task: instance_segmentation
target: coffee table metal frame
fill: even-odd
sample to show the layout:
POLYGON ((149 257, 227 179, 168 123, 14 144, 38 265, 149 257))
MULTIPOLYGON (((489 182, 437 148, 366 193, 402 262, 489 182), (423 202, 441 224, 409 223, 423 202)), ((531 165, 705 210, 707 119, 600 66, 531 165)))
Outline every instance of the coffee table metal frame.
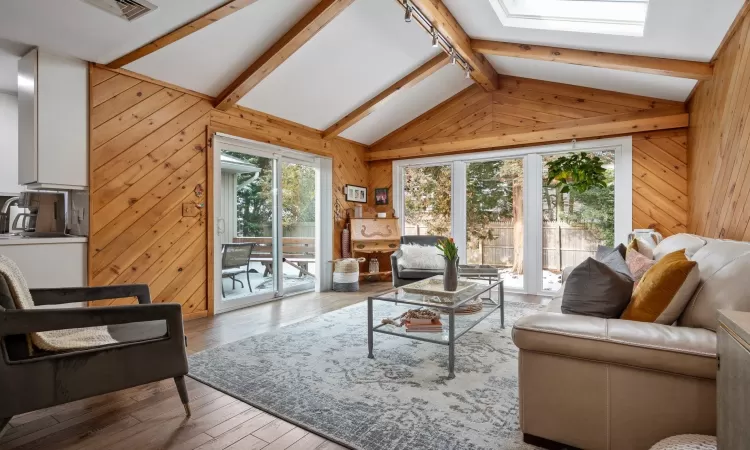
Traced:
POLYGON ((404 292, 399 288, 395 288, 368 298, 368 358, 374 359, 373 349, 374 345, 374 332, 448 346, 448 361, 449 379, 455 378, 454 368, 455 364, 455 344, 458 339, 497 310, 501 309, 501 327, 504 328, 504 293, 503 280, 499 279, 486 285, 477 283, 477 289, 454 303, 439 303, 426 300, 427 295, 409 294, 404 292), (384 324, 374 325, 373 308, 374 301, 379 301, 437 309, 448 315, 448 340, 431 339, 420 335, 428 334, 430 333, 407 334, 390 331, 386 328, 393 325, 384 324), (478 320, 474 320, 471 325, 456 334, 456 326, 455 321, 456 311, 459 307, 476 298, 481 298, 484 308, 479 314, 478 320), (492 299, 496 287, 496 298, 492 299))

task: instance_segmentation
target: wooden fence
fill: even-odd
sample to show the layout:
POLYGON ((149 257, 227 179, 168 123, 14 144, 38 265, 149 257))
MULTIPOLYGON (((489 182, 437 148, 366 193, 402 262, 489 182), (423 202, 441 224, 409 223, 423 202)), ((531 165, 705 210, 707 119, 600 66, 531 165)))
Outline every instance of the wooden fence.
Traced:
MULTIPOLYGON (((601 243, 588 228, 580 226, 572 226, 563 222, 543 222, 543 268, 549 270, 560 270, 567 266, 580 264, 587 257, 595 255, 597 247, 601 243)), ((488 224, 494 239, 482 241, 477 248, 468 247, 467 252, 469 263, 478 263, 504 267, 512 266, 514 255, 514 237, 512 221, 503 221, 488 224)))
MULTIPOLYGON (((578 264, 590 256, 594 256, 597 248, 601 243, 590 230, 582 226, 572 226, 563 222, 543 222, 543 269, 556 271, 568 266, 578 264)), ((480 242, 478 247, 469 246, 467 253, 468 264, 486 264, 501 267, 508 267, 512 266, 514 255, 514 237, 512 221, 491 222, 488 226, 492 230, 493 239, 480 242)), ((429 226, 407 225, 405 234, 427 234, 429 226)))

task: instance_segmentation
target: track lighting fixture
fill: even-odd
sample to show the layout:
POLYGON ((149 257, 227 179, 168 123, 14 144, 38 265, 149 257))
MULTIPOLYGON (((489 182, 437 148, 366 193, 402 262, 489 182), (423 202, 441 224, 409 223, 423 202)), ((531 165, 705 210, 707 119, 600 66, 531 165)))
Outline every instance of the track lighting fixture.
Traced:
POLYGON ((455 49, 453 48, 451 48, 450 53, 450 64, 455 65, 457 60, 456 57, 455 49))
POLYGON ((471 77, 471 72, 469 68, 467 67, 465 70, 465 78, 468 79, 471 77))
POLYGON ((432 46, 433 48, 437 48, 438 46, 438 36, 433 26, 432 29, 431 33, 432 37, 432 46))
POLYGON ((406 5, 405 20, 405 22, 409 23, 412 19, 412 7, 408 5, 406 5))

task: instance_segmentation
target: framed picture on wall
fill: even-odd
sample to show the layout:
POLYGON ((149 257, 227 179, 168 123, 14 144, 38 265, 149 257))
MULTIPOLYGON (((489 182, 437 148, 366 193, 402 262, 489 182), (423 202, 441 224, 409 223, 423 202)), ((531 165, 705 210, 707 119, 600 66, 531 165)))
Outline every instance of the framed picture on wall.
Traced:
POLYGON ((388 188, 376 188, 375 191, 375 204, 378 205, 387 205, 388 203, 388 188))
POLYGON ((345 191, 346 201, 353 202, 363 203, 367 203, 367 188, 359 186, 351 185, 345 185, 345 191))

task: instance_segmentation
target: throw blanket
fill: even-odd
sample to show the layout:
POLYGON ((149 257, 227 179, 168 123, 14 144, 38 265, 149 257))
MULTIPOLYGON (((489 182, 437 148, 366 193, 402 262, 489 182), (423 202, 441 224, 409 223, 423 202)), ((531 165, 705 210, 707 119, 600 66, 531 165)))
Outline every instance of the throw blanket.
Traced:
MULTIPOLYGON (((95 327, 30 333, 31 344, 36 348, 47 351, 62 351, 88 348, 118 343, 109 333, 104 325, 95 327)), ((17 309, 28 310, 39 308, 35 305, 26 281, 17 265, 7 257, 0 255, 0 274, 7 283, 17 309)))

